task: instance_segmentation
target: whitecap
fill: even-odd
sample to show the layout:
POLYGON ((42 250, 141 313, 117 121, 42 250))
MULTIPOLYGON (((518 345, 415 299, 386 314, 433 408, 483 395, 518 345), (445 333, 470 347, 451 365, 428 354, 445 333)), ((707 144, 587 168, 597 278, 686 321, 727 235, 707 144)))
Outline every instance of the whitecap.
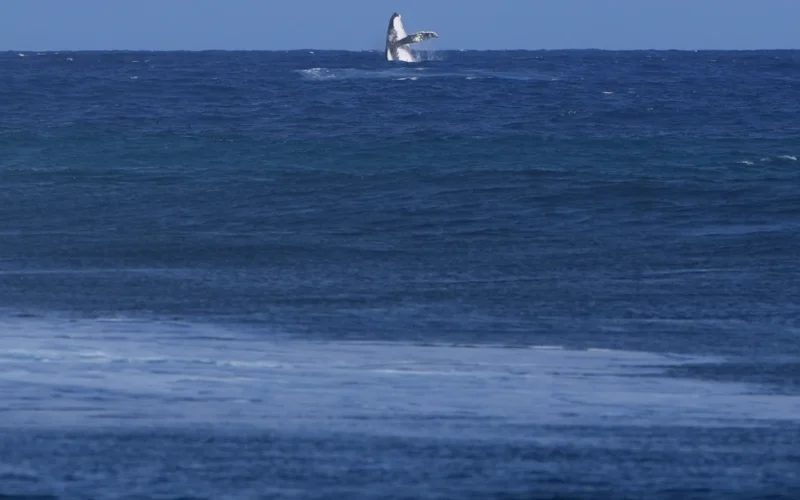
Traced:
POLYGON ((298 72, 305 77, 312 80, 322 80, 335 79, 337 76, 327 68, 309 68, 311 69, 299 70, 298 72))
POLYGON ((773 161, 771 162, 780 161, 797 161, 797 157, 792 155, 779 155, 781 156, 769 157, 764 157, 759 160, 762 162, 768 162, 773 161))

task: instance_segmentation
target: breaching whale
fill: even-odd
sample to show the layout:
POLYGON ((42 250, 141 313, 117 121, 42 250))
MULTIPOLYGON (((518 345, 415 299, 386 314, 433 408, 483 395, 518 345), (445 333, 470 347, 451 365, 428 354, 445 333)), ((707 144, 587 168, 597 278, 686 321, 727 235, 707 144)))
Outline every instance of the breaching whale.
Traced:
POLYGON ((395 13, 391 16, 386 36, 386 57, 388 61, 416 62, 416 59, 409 47, 410 44, 418 43, 433 38, 438 38, 438 34, 431 31, 421 31, 408 36, 405 30, 400 14, 395 13))

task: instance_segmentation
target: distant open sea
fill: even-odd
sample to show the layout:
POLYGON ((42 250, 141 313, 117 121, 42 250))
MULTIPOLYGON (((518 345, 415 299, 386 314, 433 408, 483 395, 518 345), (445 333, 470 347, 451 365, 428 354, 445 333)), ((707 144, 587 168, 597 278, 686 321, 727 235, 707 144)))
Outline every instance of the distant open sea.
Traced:
POLYGON ((387 63, 381 52, 302 51, 280 52, 0 52, 0 499, 650 499, 798 499, 800 493, 800 52, 559 51, 427 52, 417 64, 387 63))

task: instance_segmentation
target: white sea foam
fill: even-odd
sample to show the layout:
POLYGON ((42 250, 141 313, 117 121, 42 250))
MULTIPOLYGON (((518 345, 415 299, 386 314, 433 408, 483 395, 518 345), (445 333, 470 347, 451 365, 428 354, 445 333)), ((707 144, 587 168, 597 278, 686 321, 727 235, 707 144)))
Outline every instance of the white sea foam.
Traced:
POLYGON ((318 81, 337 80, 370 79, 387 79, 398 80, 405 79, 409 80, 421 78, 432 79, 464 78, 471 79, 494 79, 524 81, 557 81, 558 78, 548 74, 544 74, 534 71, 498 71, 480 70, 458 71, 439 71, 433 68, 402 66, 378 69, 340 68, 325 68, 319 67, 297 70, 296 73, 306 80, 318 81))
POLYGON ((470 437, 506 434, 519 425, 685 425, 708 426, 750 423, 761 420, 799 420, 800 398, 762 394, 746 384, 715 382, 665 376, 664 368, 710 360, 706 359, 604 349, 571 350, 558 346, 533 346, 526 348, 478 345, 416 344, 404 342, 323 342, 275 339, 269 332, 248 333, 189 324, 130 321, 61 322, 26 318, 0 320, 0 406, 5 409, 1 426, 93 426, 100 422, 115 426, 204 424, 253 426, 269 428, 309 428, 348 431, 357 419, 360 431, 387 434, 446 434, 455 440, 468 428, 470 437), (446 426, 458 418, 459 430, 446 426))

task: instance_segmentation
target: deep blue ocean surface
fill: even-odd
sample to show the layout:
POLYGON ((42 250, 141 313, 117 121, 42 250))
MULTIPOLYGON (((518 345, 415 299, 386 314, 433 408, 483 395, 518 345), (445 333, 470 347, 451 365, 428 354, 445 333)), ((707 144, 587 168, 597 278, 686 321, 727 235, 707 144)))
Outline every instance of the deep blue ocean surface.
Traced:
POLYGON ((0 498, 48 499, 453 498, 799 498, 800 483, 800 52, 539 51, 423 53, 420 63, 387 63, 378 52, 295 51, 291 52, 3 52, 0 62, 0 498))

